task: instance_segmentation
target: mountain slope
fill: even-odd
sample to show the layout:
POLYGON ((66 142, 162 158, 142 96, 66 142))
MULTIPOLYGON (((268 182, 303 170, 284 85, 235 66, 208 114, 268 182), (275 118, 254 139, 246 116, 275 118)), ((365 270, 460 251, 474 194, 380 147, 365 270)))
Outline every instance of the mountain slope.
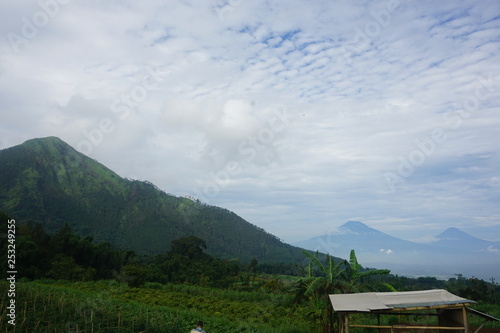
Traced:
POLYGON ((443 232, 435 237, 435 240, 431 243, 432 245, 444 248, 451 248, 456 250, 465 251, 471 251, 478 252, 485 251, 488 249, 500 251, 500 242, 495 242, 483 240, 476 237, 470 235, 456 228, 448 228, 443 232))
POLYGON ((260 261, 298 262, 304 258, 300 249, 281 242, 278 238, 251 224, 226 209, 207 205, 185 198, 176 197, 159 190, 152 183, 124 179, 106 167, 78 152, 57 137, 30 140, 20 145, 0 151, 0 208, 20 222, 29 220, 39 222, 50 232, 58 230, 64 223, 68 223, 76 234, 93 236, 96 241, 107 241, 120 247, 148 253, 160 253, 168 250, 172 240, 191 235, 195 235, 205 240, 210 254, 220 257, 248 260, 254 257, 260 261))
POLYGON ((359 258, 365 258, 364 262, 372 256, 382 256, 396 252, 406 251, 414 251, 421 249, 422 245, 394 237, 369 227, 361 222, 357 221, 348 221, 336 230, 326 235, 319 236, 303 241, 293 243, 293 245, 305 248, 311 250, 317 250, 341 257, 348 257, 351 249, 355 249, 359 258))
POLYGON ((500 278, 498 268, 500 264, 500 242, 489 242, 472 236, 456 228, 450 228, 437 236, 433 242, 424 244, 407 241, 386 234, 357 221, 349 221, 333 232, 292 244, 311 250, 317 250, 329 253, 336 256, 346 257, 351 249, 355 249, 359 261, 368 267, 388 268, 394 273, 415 276, 426 276, 451 277, 458 273, 487 279, 493 277, 500 278))

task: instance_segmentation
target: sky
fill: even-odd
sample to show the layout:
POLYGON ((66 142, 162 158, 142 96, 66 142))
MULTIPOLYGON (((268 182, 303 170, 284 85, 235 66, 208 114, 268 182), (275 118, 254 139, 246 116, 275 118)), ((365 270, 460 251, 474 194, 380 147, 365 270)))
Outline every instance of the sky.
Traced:
POLYGON ((426 241, 452 226, 486 240, 500 240, 500 51, 500 4, 497 0, 431 1, 427 0, 337 1, 315 0, 219 0, 197 1, 66 0, 0 1, 0 150, 33 138, 56 136, 126 178, 150 181, 167 193, 194 198, 211 205, 224 207, 289 243, 329 233, 349 220, 359 220, 373 228, 407 240, 426 241))

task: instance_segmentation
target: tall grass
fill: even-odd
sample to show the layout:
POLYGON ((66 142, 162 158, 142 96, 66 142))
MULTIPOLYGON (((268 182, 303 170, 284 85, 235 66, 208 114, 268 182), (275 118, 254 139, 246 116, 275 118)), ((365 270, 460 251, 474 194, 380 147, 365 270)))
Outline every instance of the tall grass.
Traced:
MULTIPOLYGON (((50 281, 41 282, 18 282, 16 300, 16 327, 7 324, 6 309, 7 302, 4 298, 0 306, 0 332, 27 332, 31 333, 54 332, 74 333, 107 332, 130 332, 165 333, 188 332, 199 319, 205 320, 207 332, 297 332, 312 332, 305 323, 287 313, 287 307, 279 302, 290 301, 281 295, 274 295, 229 291, 181 285, 154 285, 147 288, 131 288, 113 281, 74 283, 50 281)), ((0 287, 1 295, 6 295, 7 283, 1 282, 0 287)))

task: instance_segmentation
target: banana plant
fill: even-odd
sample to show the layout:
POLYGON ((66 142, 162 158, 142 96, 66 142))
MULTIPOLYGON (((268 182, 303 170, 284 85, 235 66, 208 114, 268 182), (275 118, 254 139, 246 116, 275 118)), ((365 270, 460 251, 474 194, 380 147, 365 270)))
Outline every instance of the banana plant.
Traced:
MULTIPOLYGON (((355 250, 351 250, 350 255, 349 266, 345 270, 345 275, 348 282, 348 293, 355 293, 360 292, 366 290, 374 290, 373 286, 359 282, 363 279, 362 278, 370 276, 379 275, 386 275, 390 273, 390 270, 386 269, 376 269, 364 271, 361 271, 362 266, 358 262, 355 252, 355 250)), ((394 287, 386 282, 382 284, 391 291, 396 291, 394 287)))
MULTIPOLYGON (((332 308, 330 305, 328 295, 338 293, 353 293, 376 288, 367 284, 361 283, 364 277, 389 274, 390 271, 386 269, 380 269, 364 271, 358 261, 354 250, 351 250, 349 261, 345 260, 336 263, 330 255, 326 255, 326 259, 323 261, 318 257, 319 253, 311 253, 304 250, 303 254, 309 259, 308 264, 304 272, 305 277, 300 280, 299 282, 295 300, 297 305, 306 302, 307 313, 314 321, 319 322, 325 332, 333 332, 334 320, 332 308), (318 270, 320 274, 315 274, 318 270)), ((386 288, 392 291, 396 291, 390 284, 384 284, 386 288)))
POLYGON ((333 332, 333 317, 332 309, 329 303, 328 295, 340 292, 348 286, 343 277, 347 264, 346 260, 336 263, 330 255, 327 255, 324 264, 318 257, 318 251, 314 254, 304 250, 303 253, 309 260, 308 264, 305 271, 305 277, 301 279, 298 285, 298 289, 295 300, 297 304, 306 302, 305 312, 316 322, 319 322, 325 332, 333 332), (319 277, 314 273, 319 270, 319 277))

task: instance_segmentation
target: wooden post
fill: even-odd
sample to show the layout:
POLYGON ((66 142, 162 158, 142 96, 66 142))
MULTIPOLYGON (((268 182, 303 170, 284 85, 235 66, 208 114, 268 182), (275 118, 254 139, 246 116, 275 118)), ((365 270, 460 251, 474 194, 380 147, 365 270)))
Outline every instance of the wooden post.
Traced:
POLYGON ((339 323, 338 322, 339 329, 339 333, 345 333, 345 322, 344 320, 345 314, 341 312, 338 313, 339 323))
POLYGON ((468 317, 467 314, 466 307, 464 306, 462 306, 463 323, 464 328, 465 326, 465 332, 463 333, 469 333, 468 317))
POLYGON ((460 307, 458 307, 441 309, 438 314, 438 321, 440 328, 441 333, 447 332, 450 333, 468 333, 468 328, 466 308, 464 304, 460 307), (456 327, 456 332, 449 331, 456 327))

